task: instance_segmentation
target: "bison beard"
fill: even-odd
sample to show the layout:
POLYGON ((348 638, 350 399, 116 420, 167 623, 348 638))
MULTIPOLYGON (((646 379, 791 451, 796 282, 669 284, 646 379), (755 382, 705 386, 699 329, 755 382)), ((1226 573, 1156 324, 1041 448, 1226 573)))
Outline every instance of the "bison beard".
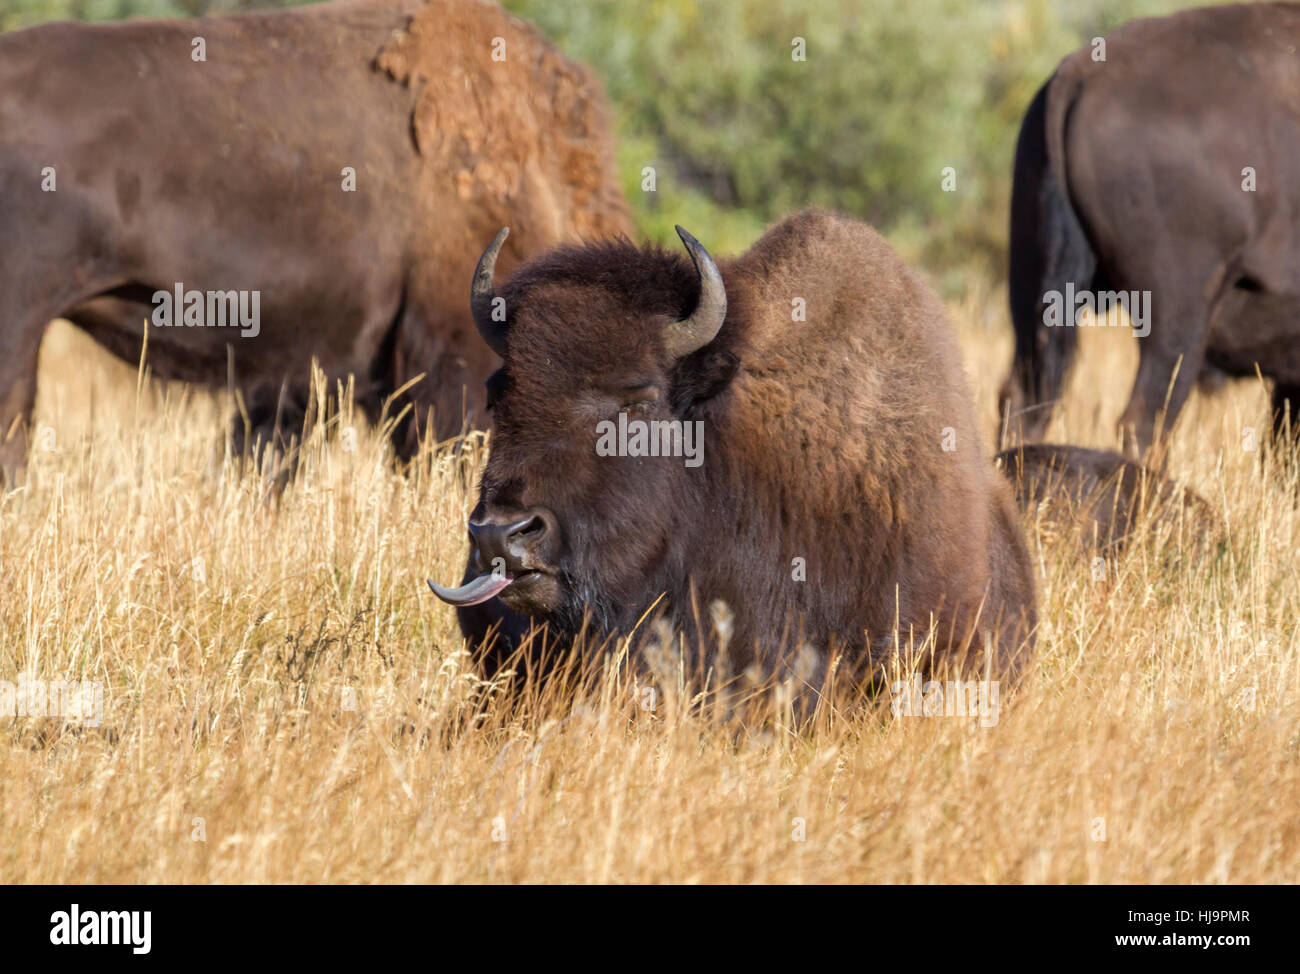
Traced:
POLYGON ((815 650, 815 682, 834 651, 856 672, 869 673, 888 660, 894 648, 934 638, 934 663, 987 664, 996 679, 1014 680, 1029 655, 1036 615, 1032 572, 1010 491, 982 451, 953 335, 940 301, 868 226, 814 210, 774 226, 746 255, 716 264, 694 238, 678 228, 690 257, 622 242, 562 248, 523 266, 498 292, 492 279, 501 233, 482 255, 472 288, 476 324, 506 364, 488 383, 494 419, 492 448, 470 524, 473 547, 462 587, 433 591, 459 608, 462 629, 475 646, 491 643, 491 669, 538 624, 562 643, 585 631, 588 645, 631 632, 650 610, 685 638, 688 653, 705 668, 718 659, 719 633, 706 621, 716 600, 729 609, 728 662, 736 674, 755 664, 765 673, 779 672, 804 645, 815 650), (598 456, 596 428, 625 411, 647 421, 702 421, 708 436, 701 466, 691 469, 677 456, 598 456), (807 321, 792 321, 793 300, 803 299, 807 321), (504 299, 505 322, 485 313, 504 299))

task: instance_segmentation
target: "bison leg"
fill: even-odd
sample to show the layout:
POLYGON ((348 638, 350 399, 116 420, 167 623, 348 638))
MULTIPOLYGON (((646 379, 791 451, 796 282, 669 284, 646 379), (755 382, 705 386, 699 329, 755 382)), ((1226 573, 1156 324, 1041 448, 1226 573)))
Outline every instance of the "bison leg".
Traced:
POLYGON ((1183 406, 1202 372, 1210 315, 1210 308, 1197 295, 1185 300, 1167 292, 1153 294, 1150 309, 1153 318, 1148 335, 1139 338, 1139 366, 1129 401, 1118 423, 1123 449, 1132 459, 1141 459, 1155 444, 1158 420, 1164 415, 1158 429, 1162 437, 1171 430, 1183 406))
POLYGON ((301 431, 306 408, 298 394, 285 381, 279 386, 257 386, 246 393, 242 408, 238 409, 232 423, 231 438, 232 455, 242 461, 251 460, 255 466, 260 464, 265 480, 279 490, 286 486, 296 468, 296 438, 301 431))
POLYGON ((23 178, 13 159, 0 154, 0 188, 12 190, 0 198, 0 317, 0 486, 18 484, 25 470, 28 446, 28 428, 36 398, 39 349, 48 323, 83 302, 121 283, 120 269, 112 256, 92 257, 83 251, 90 246, 83 241, 94 241, 94 250, 112 253, 114 234, 93 216, 94 206, 82 199, 75 188, 44 194, 23 178), (51 254, 63 254, 62 262, 52 261, 51 254))
MULTIPOLYGON (((48 323, 75 303, 76 294, 58 294, 58 287, 42 288, 39 277, 24 279, 19 275, 0 277, 0 487, 15 486, 21 482, 25 471, 28 448, 28 429, 36 399, 39 350, 48 323), (33 300, 33 292, 38 288, 47 293, 33 300)), ((6 256, 0 247, 0 270, 5 270, 6 256)))
POLYGON ((42 312, 40 316, 30 316, 23 320, 0 321, 0 488, 17 486, 23 480, 28 448, 28 428, 35 403, 39 349, 47 320, 42 312))
POLYGON ((1300 443, 1300 385, 1295 385, 1277 382, 1274 387, 1272 395, 1272 415, 1274 442, 1279 445, 1300 443))

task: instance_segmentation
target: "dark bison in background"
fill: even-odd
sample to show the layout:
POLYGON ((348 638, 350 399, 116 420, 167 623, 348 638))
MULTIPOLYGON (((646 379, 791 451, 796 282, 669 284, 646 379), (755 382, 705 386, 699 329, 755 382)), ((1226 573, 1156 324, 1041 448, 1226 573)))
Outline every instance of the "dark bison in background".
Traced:
POLYGON ((1010 491, 982 449, 955 338, 941 302, 870 227, 821 212, 805 212, 772 227, 746 255, 716 264, 690 235, 678 229, 690 256, 618 242, 562 248, 526 264, 497 291, 491 281, 501 234, 482 256, 473 289, 479 328, 505 364, 489 381, 493 444, 469 526, 473 548, 465 585, 434 592, 461 609, 462 629, 477 644, 499 623, 498 653, 517 640, 531 619, 564 638, 581 630, 627 634, 653 606, 706 664, 717 650, 707 617, 715 599, 732 610, 728 663, 775 672, 792 646, 811 645, 824 667, 828 649, 842 649, 848 662, 866 670, 886 660, 895 645, 933 635, 940 660, 991 662, 993 672, 1009 680, 1030 653, 1036 599, 1030 563, 1010 491), (614 427, 656 423, 652 439, 690 425, 704 449, 694 456, 636 455, 604 455, 600 441, 614 427), (485 311, 502 299, 508 320, 498 323, 485 311))
POLYGON ((1022 124, 1015 161, 1010 233, 1010 303, 1015 332, 1015 357, 1000 400, 1011 435, 1041 439, 1078 344, 1070 308, 1064 326, 1045 326, 1049 294, 1077 291, 1150 292, 1149 334, 1139 340, 1140 364, 1129 402, 1119 422, 1128 453, 1139 456, 1151 446, 1159 414, 1169 400, 1164 427, 1171 428, 1195 381, 1220 375, 1272 377, 1275 426, 1300 406, 1300 119, 1296 94, 1300 87, 1300 6, 1270 3, 1202 9, 1127 24, 1105 39, 1104 60, 1095 60, 1091 44, 1067 57, 1035 98, 1022 124))
POLYGON ((476 337, 463 292, 481 241, 506 221, 517 229, 503 260, 511 264, 563 242, 630 232, 630 222, 615 179, 601 88, 585 70, 566 60, 531 27, 478 0, 359 0, 284 11, 195 20, 141 21, 107 25, 55 24, 0 36, 0 468, 12 479, 23 466, 40 342, 48 320, 63 315, 113 353, 134 363, 156 291, 260 292, 257 328, 222 327, 213 318, 187 327, 178 306, 173 327, 149 325, 148 360, 158 376, 239 389, 248 407, 253 434, 269 440, 277 413, 285 427, 305 401, 313 356, 330 377, 356 376, 359 403, 373 419, 388 396, 423 373, 402 402, 415 406, 395 438, 399 453, 410 455, 430 415, 439 438, 482 423, 482 383, 498 362, 476 337))
POLYGON ((1209 504, 1192 490, 1113 452, 1072 446, 1035 443, 1000 452, 994 460, 1010 480, 1020 507, 1032 515, 1043 535, 1064 537, 1090 553, 1118 553, 1143 526, 1166 525, 1185 548, 1193 549, 1214 538, 1220 526, 1209 504))

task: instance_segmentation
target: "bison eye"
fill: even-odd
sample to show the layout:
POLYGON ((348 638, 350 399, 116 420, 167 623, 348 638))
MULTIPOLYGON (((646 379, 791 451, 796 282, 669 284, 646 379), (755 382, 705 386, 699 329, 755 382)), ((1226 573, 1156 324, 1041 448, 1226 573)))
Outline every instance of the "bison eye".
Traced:
POLYGON ((620 403, 620 409, 630 409, 652 405, 660 399, 660 390, 654 385, 626 386, 619 391, 618 396, 620 403))

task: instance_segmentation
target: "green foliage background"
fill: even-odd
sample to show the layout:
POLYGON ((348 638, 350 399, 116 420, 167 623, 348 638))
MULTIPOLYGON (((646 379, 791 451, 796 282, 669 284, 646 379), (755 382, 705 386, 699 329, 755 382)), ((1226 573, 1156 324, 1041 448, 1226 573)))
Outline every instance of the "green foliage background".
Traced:
MULTIPOLYGON (((690 226, 719 253, 743 249, 765 225, 791 209, 814 204, 845 211, 877 225, 908 258, 925 264, 950 292, 972 276, 1003 273, 1010 170, 1020 115, 1063 55, 1132 17, 1191 5, 1177 0, 504 0, 508 9, 536 23, 570 55, 591 65, 605 81, 615 108, 620 140, 620 169, 644 235, 669 242, 675 221, 690 226), (642 171, 649 165, 656 169, 656 192, 642 191, 642 171), (944 167, 955 169, 956 191, 942 191, 944 167), (806 41, 806 61, 791 57, 796 36, 806 41)), ((0 30, 61 18, 102 20, 133 16, 195 15, 293 3, 284 0, 0 0, 0 30)))

